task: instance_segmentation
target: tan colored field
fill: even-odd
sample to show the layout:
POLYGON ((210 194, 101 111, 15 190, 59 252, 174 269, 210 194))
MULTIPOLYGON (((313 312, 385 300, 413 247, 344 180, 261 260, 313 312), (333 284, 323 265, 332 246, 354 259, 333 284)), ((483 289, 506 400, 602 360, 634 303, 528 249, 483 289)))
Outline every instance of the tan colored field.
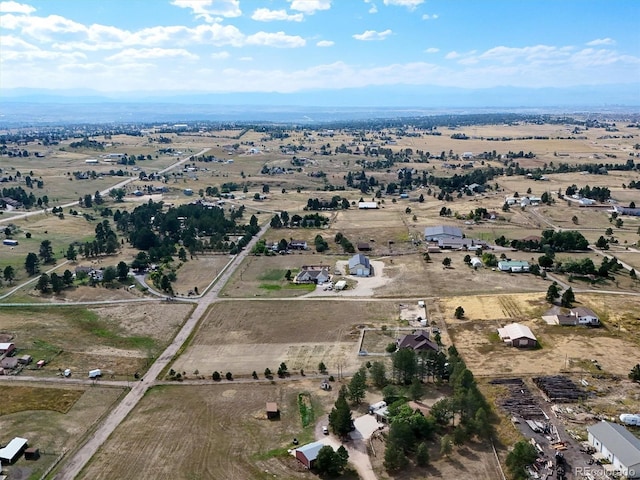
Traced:
POLYGON ((357 370, 363 358, 357 356, 360 334, 359 325, 389 324, 398 315, 397 306, 391 302, 346 301, 337 302, 321 301, 230 301, 216 302, 199 327, 191 343, 173 365, 174 370, 190 374, 196 370, 207 377, 215 370, 223 372, 229 371, 236 375, 249 375, 254 370, 262 374, 267 366, 274 372, 281 362, 285 362, 292 373, 303 369, 309 373, 316 371, 319 362, 324 361, 328 368, 334 373, 340 363, 345 373, 357 370))
POLYGON ((177 281, 173 283, 175 295, 186 295, 189 290, 196 288, 200 293, 204 293, 204 291, 230 260, 230 256, 226 255, 199 255, 184 262, 177 272, 177 281))
POLYGON ((151 358, 159 352, 170 340, 193 306, 182 304, 170 304, 157 302, 149 304, 125 304, 113 306, 98 307, 88 310, 76 307, 48 309, 43 307, 6 309, 0 315, 0 331, 14 335, 13 341, 22 352, 47 361, 47 365, 42 369, 28 369, 28 373, 40 376, 58 376, 60 369, 69 368, 82 377, 92 368, 101 368, 105 374, 117 378, 125 379, 137 371, 144 372, 151 358))
POLYGON ((476 375, 508 374, 519 375, 535 375, 541 372, 554 373, 565 371, 581 371, 582 362, 597 358, 605 372, 625 376, 637 361, 634 356, 640 341, 637 330, 632 319, 637 313, 637 297, 596 295, 588 296, 578 294, 577 299, 582 299, 586 306, 594 309, 604 324, 603 328, 595 329, 549 326, 542 321, 540 316, 547 308, 540 297, 529 295, 517 295, 490 297, 451 298, 442 301, 449 332, 458 350, 476 375), (496 335, 496 328, 515 321, 530 326, 542 346, 540 350, 521 350, 503 345, 496 335), (456 320, 451 318, 456 305, 464 306, 465 320, 456 320), (612 351, 621 352, 614 356, 610 355, 612 351))
POLYGON ((108 440, 79 478, 95 480, 117 478, 121 479, 160 478, 184 479, 205 478, 212 480, 286 478, 312 479, 314 475, 303 469, 295 459, 286 452, 295 436, 303 443, 312 440, 313 428, 303 429, 296 401, 298 392, 310 391, 316 419, 323 414, 334 399, 333 395, 321 391, 314 382, 292 382, 288 384, 235 384, 227 382, 219 385, 156 387, 150 390, 133 412, 108 440), (265 402, 276 401, 281 411, 281 418, 277 421, 267 421, 264 411, 265 402))
MULTIPOLYGON (((17 436, 29 439, 29 445, 40 449, 41 457, 37 461, 18 460, 13 466, 5 467, 5 473, 20 469, 32 468, 32 478, 39 478, 63 450, 73 450, 89 434, 102 418, 121 398, 123 390, 118 388, 97 386, 87 387, 58 385, 54 388, 46 387, 42 389, 32 384, 22 384, 13 381, 10 387, 4 381, 1 388, 4 394, 11 395, 13 389, 31 390, 30 404, 47 400, 47 392, 53 390, 62 398, 73 396, 75 400, 67 411, 63 413, 46 408, 46 404, 41 408, 34 408, 0 416, 4 441, 17 436)), ((60 404, 60 400, 54 397, 49 400, 60 404)))

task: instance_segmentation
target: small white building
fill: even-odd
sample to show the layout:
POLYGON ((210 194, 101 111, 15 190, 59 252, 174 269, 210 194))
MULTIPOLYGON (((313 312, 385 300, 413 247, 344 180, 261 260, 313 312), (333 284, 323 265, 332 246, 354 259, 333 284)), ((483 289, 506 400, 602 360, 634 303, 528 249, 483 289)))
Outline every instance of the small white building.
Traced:
POLYGON ((361 209, 378 209, 378 205, 377 202, 359 202, 358 204, 358 208, 361 209))
POLYGON ((470 265, 475 269, 484 267, 483 266, 483 263, 481 259, 477 257, 472 257, 470 261, 470 265))
POLYGON ((640 479, 640 440, 636 437, 623 426, 613 423, 603 421, 587 428, 589 443, 610 462, 613 470, 629 479, 640 479))

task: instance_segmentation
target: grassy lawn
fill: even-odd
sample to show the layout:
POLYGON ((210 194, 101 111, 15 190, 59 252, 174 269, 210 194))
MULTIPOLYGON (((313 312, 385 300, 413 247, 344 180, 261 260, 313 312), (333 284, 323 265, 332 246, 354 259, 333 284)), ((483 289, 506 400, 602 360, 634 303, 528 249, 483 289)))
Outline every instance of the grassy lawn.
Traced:
POLYGON ((62 413, 67 413, 84 393, 84 390, 76 390, 22 386, 3 386, 2 390, 3 400, 0 404, 0 416, 7 415, 23 411, 42 410, 47 410, 62 413))

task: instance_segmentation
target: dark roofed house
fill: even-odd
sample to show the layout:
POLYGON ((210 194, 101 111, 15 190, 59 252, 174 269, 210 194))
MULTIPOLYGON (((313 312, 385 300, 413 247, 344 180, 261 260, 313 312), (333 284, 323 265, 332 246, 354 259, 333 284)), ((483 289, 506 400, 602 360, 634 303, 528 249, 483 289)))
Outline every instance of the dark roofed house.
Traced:
POLYGON ((398 349, 405 348, 410 348, 416 351, 424 351, 428 350, 439 351, 439 346, 435 342, 431 340, 427 331, 419 331, 411 334, 405 335, 397 340, 398 349))
POLYGON ((307 242, 302 240, 294 240, 292 239, 289 243, 288 248, 292 250, 307 250, 308 248, 307 242))

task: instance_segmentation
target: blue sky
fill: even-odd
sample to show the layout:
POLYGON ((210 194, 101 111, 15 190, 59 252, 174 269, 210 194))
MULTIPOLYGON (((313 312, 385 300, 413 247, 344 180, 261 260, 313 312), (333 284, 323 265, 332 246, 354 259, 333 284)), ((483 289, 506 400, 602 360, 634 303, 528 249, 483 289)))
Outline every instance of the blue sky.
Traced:
POLYGON ((398 88, 422 86, 426 89, 444 87, 475 89, 506 87, 536 88, 620 85, 639 86, 640 78, 640 1, 626 0, 256 0, 41 0, 37 1, 0 1, 0 90, 17 88, 91 90, 107 94, 133 92, 148 94, 259 92, 299 93, 307 91, 373 87, 398 88))

